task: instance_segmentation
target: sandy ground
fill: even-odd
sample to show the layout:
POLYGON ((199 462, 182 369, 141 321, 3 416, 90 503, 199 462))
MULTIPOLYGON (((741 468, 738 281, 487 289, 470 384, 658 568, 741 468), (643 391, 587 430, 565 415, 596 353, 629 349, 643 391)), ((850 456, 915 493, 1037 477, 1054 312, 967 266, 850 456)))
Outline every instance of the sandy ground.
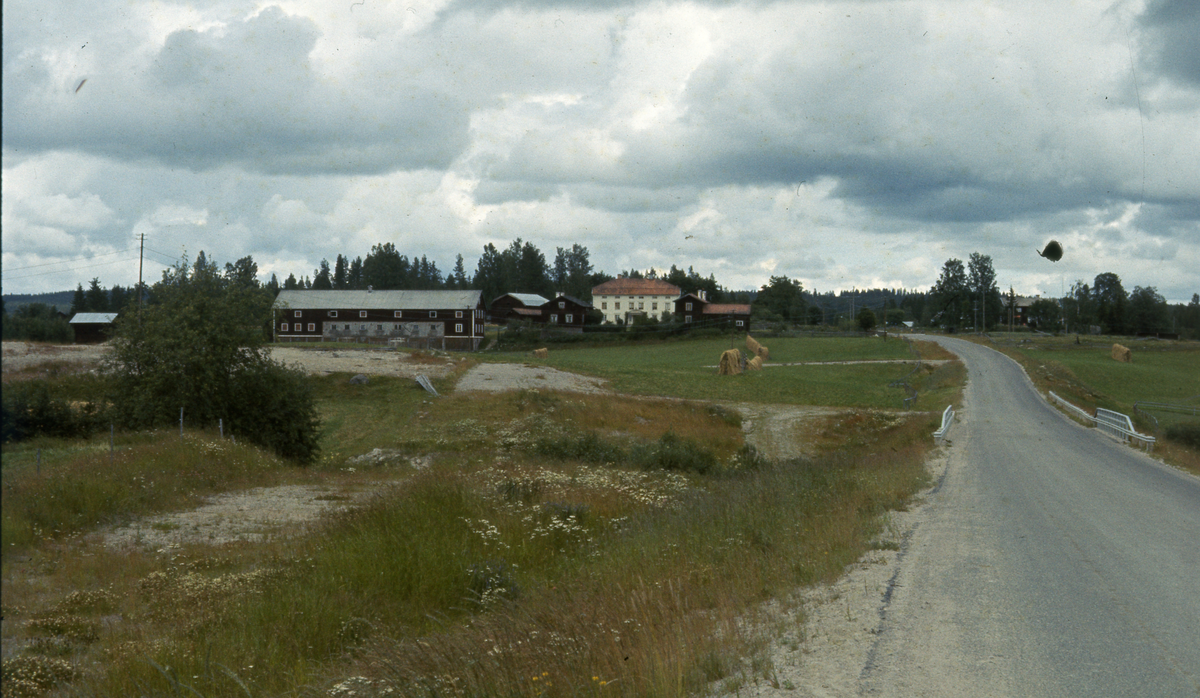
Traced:
POLYGON ((327 511, 345 508, 364 495, 314 486, 287 485, 227 493, 210 498, 205 505, 190 511, 146 517, 138 522, 101 533, 104 544, 111 548, 139 547, 165 552, 178 545, 199 543, 217 545, 240 541, 259 542, 274 534, 296 535, 304 530, 304 525, 327 511))
POLYGON ((103 345, 55 345, 39 344, 17 341, 3 341, 2 346, 2 360, 0 360, 4 374, 16 373, 29 370, 41 364, 54 363, 64 363, 84 368, 99 361, 107 350, 103 345))
MULTIPOLYGON (((391 375, 407 377, 422 375, 432 378, 443 377, 453 371, 454 361, 448 357, 434 357, 412 362, 410 353, 383 349, 350 349, 340 350, 276 347, 271 350, 272 359, 311 374, 325 374, 337 372, 371 375, 391 375)), ((51 345, 5 341, 3 345, 3 373, 10 374, 36 369, 41 364, 66 363, 83 369, 96 364, 108 351, 107 345, 51 345)))
POLYGON ((444 377, 452 372, 455 362, 448 357, 422 361, 411 361, 411 353, 384 349, 348 349, 344 350, 308 349, 285 347, 274 347, 271 353, 273 359, 311 374, 325 374, 337 372, 370 375, 388 375, 414 378, 418 375, 424 375, 430 378, 444 377))

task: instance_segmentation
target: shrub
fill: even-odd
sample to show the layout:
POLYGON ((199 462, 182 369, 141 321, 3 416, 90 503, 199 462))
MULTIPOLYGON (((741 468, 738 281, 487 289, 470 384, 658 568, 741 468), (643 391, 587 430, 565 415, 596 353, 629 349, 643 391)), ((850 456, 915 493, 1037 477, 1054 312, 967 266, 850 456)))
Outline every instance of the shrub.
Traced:
POLYGON ((634 460, 645 469, 656 469, 691 472, 706 474, 713 470, 718 463, 715 454, 693 440, 679 437, 669 430, 652 446, 635 448, 634 460))
POLYGON ((164 272, 164 280, 154 287, 154 303, 145 307, 140 315, 118 318, 108 364, 115 382, 112 403, 122 425, 134 428, 150 428, 178 421, 182 407, 185 424, 213 429, 220 419, 230 423, 231 432, 270 449, 284 457, 307 463, 316 458, 319 422, 313 397, 300 374, 270 360, 262 327, 270 312, 270 297, 259 290, 222 277, 201 257, 191 269, 183 263, 164 272))
POLYGON ((1181 444, 1194 448, 1200 449, 1200 421, 1187 421, 1174 424, 1167 427, 1165 432, 1166 437, 1181 444))
POLYGON ((95 432, 103 420, 99 410, 93 403, 85 403, 75 408, 64 398, 53 396, 45 381, 33 381, 4 388, 2 423, 0 430, 4 444, 39 436, 70 438, 84 438, 95 432))
POLYGON ((593 431, 577 436, 566 436, 554 438, 541 438, 534 443, 533 450, 540 455, 561 460, 576 460, 594 463, 603 463, 618 462, 624 460, 627 454, 620 446, 605 440, 593 431))

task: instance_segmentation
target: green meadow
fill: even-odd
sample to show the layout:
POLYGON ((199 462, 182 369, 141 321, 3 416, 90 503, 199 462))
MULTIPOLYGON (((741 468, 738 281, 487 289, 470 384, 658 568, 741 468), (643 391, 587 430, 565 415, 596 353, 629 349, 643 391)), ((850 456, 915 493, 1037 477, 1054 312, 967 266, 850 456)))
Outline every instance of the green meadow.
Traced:
POLYGON ((497 356, 496 360, 522 361, 606 379, 611 389, 627 394, 724 401, 885 408, 900 408, 906 392, 888 384, 909 375, 913 366, 899 363, 797 365, 812 362, 845 362, 913 360, 908 344, 899 338, 779 338, 763 340, 771 355, 763 371, 753 371, 734 376, 719 376, 716 369, 722 351, 734 348, 745 350, 744 334, 730 339, 668 342, 640 345, 580 348, 551 348, 548 360, 531 359, 528 353, 497 356))

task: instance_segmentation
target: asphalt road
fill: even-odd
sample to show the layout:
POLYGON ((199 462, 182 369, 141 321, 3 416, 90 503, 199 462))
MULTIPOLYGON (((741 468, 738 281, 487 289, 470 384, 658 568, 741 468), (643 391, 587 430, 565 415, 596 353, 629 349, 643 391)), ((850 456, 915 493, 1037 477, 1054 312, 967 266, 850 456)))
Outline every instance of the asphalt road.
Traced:
POLYGON ((981 697, 986 696, 1200 696, 1200 479, 1178 472, 1096 431, 1075 424, 1044 402, 1016 363, 992 350, 961 340, 936 338, 965 361, 970 375, 961 417, 951 431, 950 463, 926 517, 908 540, 859 689, 864 695, 981 697))

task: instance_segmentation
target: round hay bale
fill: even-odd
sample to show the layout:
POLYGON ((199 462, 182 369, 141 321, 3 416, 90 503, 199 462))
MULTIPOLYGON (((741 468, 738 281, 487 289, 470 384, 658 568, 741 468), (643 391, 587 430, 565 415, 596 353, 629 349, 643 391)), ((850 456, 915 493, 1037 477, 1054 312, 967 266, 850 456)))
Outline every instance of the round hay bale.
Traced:
POLYGON ((543 347, 535 350, 532 353, 534 358, 543 359, 548 359, 548 348, 543 347))
POLYGON ((748 360, 746 367, 747 371, 754 370, 762 370, 763 362, 763 358, 760 356, 756 356, 749 361, 748 360))
POLYGON ((1130 349, 1119 344, 1114 344, 1112 348, 1112 358, 1120 362, 1131 363, 1132 359, 1132 353, 1130 349))
POLYGON ((746 341, 746 346, 749 352, 753 354, 758 355, 761 345, 751 336, 747 334, 746 341))

